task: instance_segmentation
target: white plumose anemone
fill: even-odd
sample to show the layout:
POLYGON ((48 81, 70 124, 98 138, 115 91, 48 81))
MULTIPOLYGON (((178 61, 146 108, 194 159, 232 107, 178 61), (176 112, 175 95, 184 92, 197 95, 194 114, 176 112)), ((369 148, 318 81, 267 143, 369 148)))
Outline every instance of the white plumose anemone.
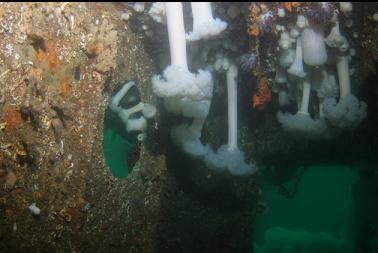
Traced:
POLYGON ((206 39, 214 36, 219 34, 224 31, 227 27, 227 23, 217 18, 214 19, 212 14, 211 3, 209 2, 192 2, 191 4, 193 16, 193 31, 188 33, 186 37, 188 41, 194 41, 202 39, 206 39))
POLYGON ((360 102, 351 92, 351 87, 349 70, 348 57, 346 54, 339 54, 336 58, 338 76, 340 91, 340 98, 338 104, 335 98, 328 98, 324 100, 323 105, 323 109, 325 117, 336 127, 343 129, 353 129, 357 127, 367 115, 366 109, 367 105, 362 101, 360 102))
POLYGON ((228 141, 227 145, 223 145, 218 149, 216 153, 211 152, 205 157, 205 161, 207 165, 211 168, 215 170, 226 171, 234 175, 246 175, 255 173, 257 170, 256 164, 254 162, 246 163, 244 153, 238 148, 237 141, 237 79, 238 71, 236 66, 233 62, 227 72, 227 80, 228 102, 228 141))

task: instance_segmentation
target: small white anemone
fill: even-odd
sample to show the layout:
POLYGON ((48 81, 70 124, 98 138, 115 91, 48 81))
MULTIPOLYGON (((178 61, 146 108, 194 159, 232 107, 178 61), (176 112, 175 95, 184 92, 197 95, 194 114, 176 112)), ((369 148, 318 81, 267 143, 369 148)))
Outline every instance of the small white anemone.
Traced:
POLYGON ((330 33, 325 40, 325 42, 329 47, 336 48, 341 52, 344 52, 348 50, 349 48, 349 44, 347 40, 344 36, 341 35, 338 21, 336 21, 336 22, 332 29, 330 33))
POLYGON ((154 21, 155 21, 159 23, 165 23, 165 7, 164 2, 154 2, 151 7, 148 13, 154 21))
POLYGON ((295 49, 289 48, 291 49, 285 50, 280 50, 279 55, 279 62, 282 67, 286 68, 290 67, 293 63, 295 59, 295 49))
POLYGON ((147 126, 147 122, 145 118, 142 116, 138 118, 136 118, 128 119, 126 123, 126 128, 127 132, 136 131, 140 131, 144 132, 145 131, 147 126))
POLYGON ((285 83, 287 82, 287 78, 286 71, 285 69, 279 66, 277 66, 276 69, 275 82, 278 83, 285 83))
POLYGON ((146 104, 148 103, 144 104, 143 113, 144 117, 148 119, 149 119, 153 118, 156 114, 156 110, 157 111, 155 106, 151 104, 146 104))
POLYGON ((39 209, 36 205, 36 203, 33 203, 29 206, 28 207, 29 211, 35 216, 36 216, 40 215, 41 211, 40 208, 39 209))
POLYGON ((351 2, 339 2, 340 9, 343 14, 348 17, 351 15, 353 8, 353 6, 351 2))
POLYGON ((303 29, 309 25, 308 19, 303 15, 298 15, 297 18, 296 26, 300 29, 303 29))
POLYGON ((117 93, 117 94, 112 97, 109 106, 111 110, 117 113, 122 109, 119 105, 119 103, 121 100, 127 93, 130 89, 132 87, 136 84, 134 83, 136 82, 130 81, 128 82, 122 86, 122 87, 117 93))
POLYGON ((143 12, 145 8, 145 2, 135 2, 133 6, 134 11, 139 12, 143 12))
POLYGON ((280 36, 279 45, 281 49, 286 50, 290 48, 292 43, 289 33, 287 31, 283 31, 280 36))
POLYGON ((277 16, 281 18, 285 17, 286 16, 286 12, 284 8, 278 8, 277 11, 277 16))
POLYGON ((136 131, 140 131, 144 132, 147 126, 147 122, 146 118, 152 118, 156 113, 156 107, 150 104, 145 104, 141 102, 131 108, 125 109, 118 105, 121 100, 135 83, 131 81, 123 85, 121 89, 112 97, 109 106, 112 111, 116 113, 120 119, 124 123, 127 132, 136 131), (143 112, 143 115, 135 118, 134 115, 139 112, 143 112))
POLYGON ((298 27, 294 26, 293 25, 290 29, 290 36, 294 39, 296 39, 300 34, 300 30, 299 32, 298 27))
POLYGON ((290 102, 289 95, 287 91, 283 90, 282 90, 278 92, 278 101, 280 106, 284 106, 289 104, 290 102))

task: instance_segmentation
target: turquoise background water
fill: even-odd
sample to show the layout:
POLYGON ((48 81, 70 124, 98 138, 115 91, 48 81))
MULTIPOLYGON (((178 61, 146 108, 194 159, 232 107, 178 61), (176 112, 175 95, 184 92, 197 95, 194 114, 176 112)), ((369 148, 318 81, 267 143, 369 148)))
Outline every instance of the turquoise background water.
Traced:
MULTIPOLYGON (((313 234, 324 232, 331 234, 338 239, 346 236, 353 205, 352 192, 352 184, 358 179, 357 170, 346 167, 310 167, 304 173, 299 184, 297 194, 289 200, 279 193, 277 184, 273 184, 262 178, 261 186, 262 190, 262 196, 261 200, 268 206, 264 214, 258 216, 256 229, 255 240, 255 245, 262 245, 264 241, 264 235, 268 229, 278 227, 293 231, 306 231, 313 234)), ((285 182, 288 189, 293 187, 293 182, 285 182)), ((296 252, 295 250, 291 251, 286 252, 296 252)))

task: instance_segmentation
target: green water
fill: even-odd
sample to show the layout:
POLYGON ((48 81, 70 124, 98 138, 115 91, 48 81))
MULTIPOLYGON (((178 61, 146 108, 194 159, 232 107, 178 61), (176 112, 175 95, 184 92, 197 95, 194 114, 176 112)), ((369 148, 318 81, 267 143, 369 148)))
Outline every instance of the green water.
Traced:
MULTIPOLYGON (((353 170, 347 167, 310 167, 304 173, 298 186, 298 190, 293 198, 287 198, 278 192, 278 187, 264 180, 261 187, 263 191, 261 200, 265 202, 267 206, 266 212, 257 218, 255 245, 261 247, 255 252, 273 252, 277 253, 284 252, 303 252, 300 245, 311 244, 313 249, 305 252, 350 252, 348 247, 344 248, 341 246, 340 240, 347 240, 345 237, 347 232, 351 214, 353 209, 352 184, 358 179, 357 170, 353 170), (331 245, 337 245, 335 249, 331 249, 331 245), (264 249, 262 245, 266 245, 264 249)), ((288 188, 292 188, 294 184, 285 183, 288 188)))
POLYGON ((129 173, 128 160, 128 156, 133 147, 136 142, 136 135, 131 135, 126 132, 124 124, 120 121, 116 114, 109 109, 107 109, 105 116, 103 138, 103 152, 108 166, 113 176, 117 178, 126 178, 129 173))
POLYGON ((115 132, 110 128, 105 128, 104 131, 103 150, 105 157, 107 163, 110 169, 113 176, 119 178, 126 178, 128 175, 128 171, 127 156, 132 146, 129 142, 120 135, 115 132))

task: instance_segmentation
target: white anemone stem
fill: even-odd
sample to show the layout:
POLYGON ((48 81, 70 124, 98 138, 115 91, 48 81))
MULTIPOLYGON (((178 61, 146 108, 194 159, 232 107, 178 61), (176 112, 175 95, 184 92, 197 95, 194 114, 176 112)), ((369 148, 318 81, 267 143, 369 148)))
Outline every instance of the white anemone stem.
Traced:
POLYGON ((303 79, 302 82, 303 86, 302 97, 300 109, 297 113, 304 114, 308 115, 309 113, 308 114, 309 101, 310 97, 311 87, 310 83, 307 78, 303 79))
POLYGON ((187 62, 186 47, 186 43, 182 4, 181 2, 165 2, 167 22, 170 49, 171 59, 171 65, 179 66, 184 69, 188 70, 187 62))
POLYGON ((338 76, 340 89, 340 96, 341 98, 351 93, 351 87, 349 70, 348 57, 347 55, 343 54, 339 54, 336 59, 338 76))
POLYGON ((232 62, 227 72, 227 81, 228 103, 228 149, 231 150, 235 150, 237 147, 237 79, 238 71, 237 66, 233 63, 232 62))

